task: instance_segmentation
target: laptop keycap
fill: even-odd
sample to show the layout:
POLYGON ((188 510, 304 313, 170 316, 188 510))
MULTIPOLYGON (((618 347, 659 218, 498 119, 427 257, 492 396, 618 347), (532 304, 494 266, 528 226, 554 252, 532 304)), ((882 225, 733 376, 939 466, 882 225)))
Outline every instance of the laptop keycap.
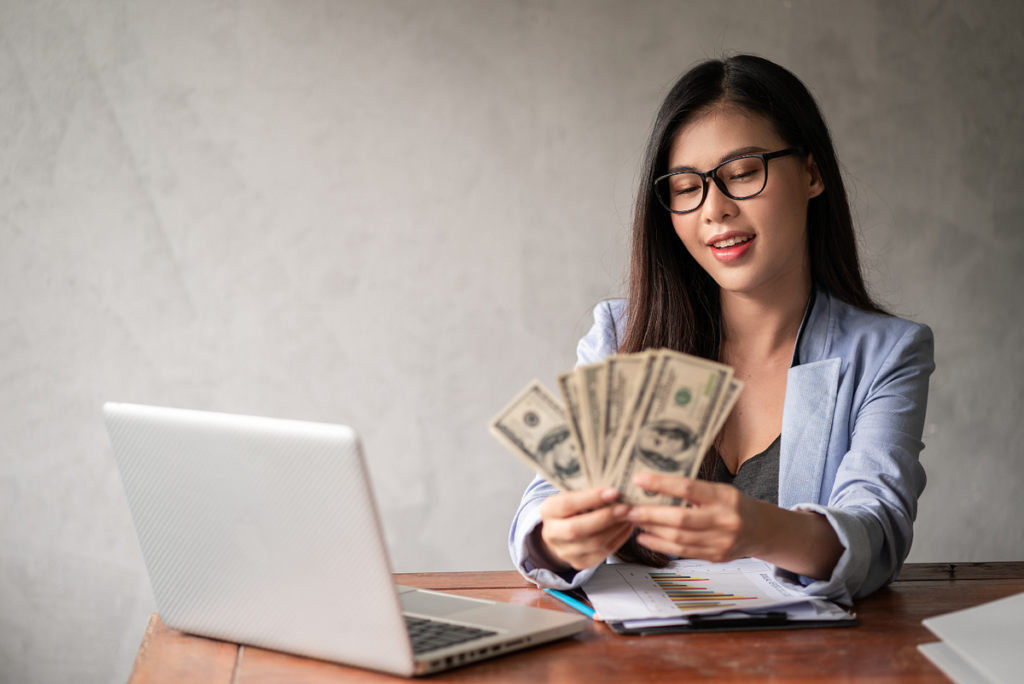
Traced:
POLYGON ((406 624, 411 640, 414 654, 420 654, 482 637, 496 634, 496 632, 459 625, 405 616, 406 624))

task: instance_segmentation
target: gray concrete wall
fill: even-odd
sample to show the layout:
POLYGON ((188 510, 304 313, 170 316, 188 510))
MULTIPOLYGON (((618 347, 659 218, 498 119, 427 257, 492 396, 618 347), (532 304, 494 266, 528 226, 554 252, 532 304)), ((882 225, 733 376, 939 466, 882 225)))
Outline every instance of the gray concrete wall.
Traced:
POLYGON ((798 0, 647 2, 302 1, 4 0, 0 4, 0 679, 4 682, 124 682, 154 603, 99 413, 103 400, 119 400, 347 423, 363 432, 397 571, 507 569, 504 535, 529 473, 485 433, 486 420, 532 376, 548 381, 572 364, 574 346, 596 301, 620 293, 638 152, 666 87, 695 60, 726 51, 756 52, 790 67, 815 90, 830 120, 854 196, 872 286, 896 311, 934 327, 938 349, 923 458, 931 480, 922 501, 912 561, 1024 560, 1024 433, 1022 429, 1024 197, 1024 4, 1009 1, 827 2, 798 0))

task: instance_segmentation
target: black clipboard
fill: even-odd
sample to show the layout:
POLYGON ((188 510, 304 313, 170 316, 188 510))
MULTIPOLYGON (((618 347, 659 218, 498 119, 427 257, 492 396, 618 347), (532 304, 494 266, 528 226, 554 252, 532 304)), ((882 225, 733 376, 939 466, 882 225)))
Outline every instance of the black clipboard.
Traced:
MULTIPOLYGON (((665 634, 749 631, 789 629, 838 628, 856 626, 860 624, 855 614, 850 614, 850 619, 832 620, 790 620, 785 610, 750 614, 741 617, 736 615, 737 611, 731 611, 726 616, 706 615, 689 616, 689 624, 656 627, 628 628, 620 621, 604 622, 616 633, 622 635, 641 636, 665 634)), ((585 592, 582 588, 561 591, 592 607, 585 592)))
POLYGON ((623 622, 605 622, 616 634, 635 636, 643 636, 665 634, 726 632, 793 629, 833 628, 858 626, 859 620, 852 614, 850 619, 832 620, 790 620, 784 611, 753 614, 745 617, 690 616, 688 625, 674 625, 658 627, 626 628, 623 622))

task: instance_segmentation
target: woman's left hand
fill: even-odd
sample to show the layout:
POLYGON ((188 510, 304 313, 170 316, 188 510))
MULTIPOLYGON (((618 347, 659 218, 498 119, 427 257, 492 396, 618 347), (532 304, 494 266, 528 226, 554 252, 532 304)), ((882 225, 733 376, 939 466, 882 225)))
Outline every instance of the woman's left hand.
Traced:
POLYGON ((758 556, 769 532, 765 527, 766 515, 762 508, 770 505, 743 494, 733 486, 674 476, 645 473, 635 477, 635 483, 646 490, 684 499, 690 503, 691 507, 654 505, 648 506, 634 506, 627 518, 643 530, 636 540, 644 546, 653 550, 680 557, 722 562, 750 556, 758 556))

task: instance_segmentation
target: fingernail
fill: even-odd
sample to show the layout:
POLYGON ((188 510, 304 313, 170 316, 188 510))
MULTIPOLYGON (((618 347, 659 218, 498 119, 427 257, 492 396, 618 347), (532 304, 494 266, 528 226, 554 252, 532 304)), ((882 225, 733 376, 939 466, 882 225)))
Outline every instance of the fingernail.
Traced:
POLYGON ((614 500, 619 497, 619 492, 613 488, 607 488, 601 492, 600 496, 603 501, 609 502, 614 500))
POLYGON ((613 511, 613 515, 618 518, 625 517, 630 510, 629 506, 625 504, 619 504, 614 507, 613 511))

